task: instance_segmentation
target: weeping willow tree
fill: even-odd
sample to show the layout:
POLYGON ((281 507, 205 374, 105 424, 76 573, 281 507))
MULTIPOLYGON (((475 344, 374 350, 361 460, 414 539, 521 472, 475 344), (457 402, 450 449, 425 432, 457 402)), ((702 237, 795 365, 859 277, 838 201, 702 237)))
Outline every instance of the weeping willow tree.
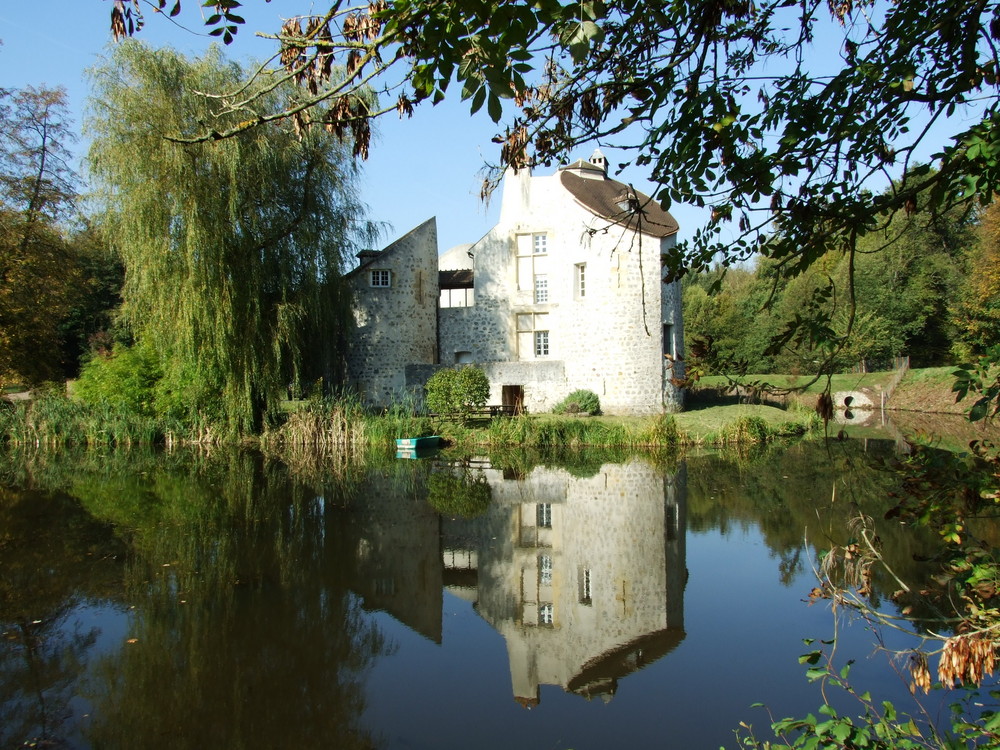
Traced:
POLYGON ((249 131, 236 138, 195 145, 173 140, 195 132, 230 104, 232 99, 200 93, 223 91, 264 97, 275 110, 288 106, 288 90, 272 86, 270 91, 249 90, 267 83, 244 84, 245 71, 215 49, 195 60, 174 51, 130 42, 116 47, 109 58, 91 72, 94 86, 88 126, 93 138, 88 163, 101 202, 104 229, 126 266, 121 319, 141 346, 150 347, 162 360, 161 399, 181 405, 200 421, 239 435, 254 431, 274 412, 281 394, 291 383, 329 373, 346 311, 338 286, 339 275, 354 246, 374 240, 356 191, 358 174, 349 143, 318 128, 295 131, 290 124, 278 123, 249 131))

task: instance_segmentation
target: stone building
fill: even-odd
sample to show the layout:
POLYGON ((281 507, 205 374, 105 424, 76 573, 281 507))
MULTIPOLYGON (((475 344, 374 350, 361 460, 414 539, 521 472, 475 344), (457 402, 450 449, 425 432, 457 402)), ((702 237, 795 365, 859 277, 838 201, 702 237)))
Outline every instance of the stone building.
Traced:
POLYGON ((606 413, 649 414, 680 409, 683 395, 671 380, 683 374, 673 356, 682 350, 681 290, 678 283, 663 283, 661 256, 674 246, 678 227, 672 216, 646 196, 607 176, 604 157, 597 151, 590 161, 580 160, 542 177, 525 170, 505 176, 499 223, 476 244, 459 246, 438 257, 433 218, 379 253, 362 254, 360 266, 349 277, 355 297, 356 330, 349 343, 348 378, 368 402, 382 404, 421 393, 423 384, 437 367, 471 363, 484 369, 491 382, 491 403, 501 403, 535 412, 547 411, 575 389, 595 391, 606 413))

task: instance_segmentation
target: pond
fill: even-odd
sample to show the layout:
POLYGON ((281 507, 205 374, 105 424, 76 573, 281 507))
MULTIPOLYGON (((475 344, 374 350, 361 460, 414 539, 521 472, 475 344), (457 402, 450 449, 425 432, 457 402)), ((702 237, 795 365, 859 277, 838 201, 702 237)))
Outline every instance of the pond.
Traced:
MULTIPOLYGON (((877 463, 892 456, 891 443, 816 443, 749 454, 676 457, 592 452, 542 456, 519 454, 402 460, 382 456, 360 463, 311 456, 283 462, 249 454, 125 453, 6 457, 0 471, 0 623, 4 637, 0 662, 0 745, 84 748, 652 748, 735 748, 740 721, 768 737, 769 709, 776 717, 814 712, 823 699, 798 660, 805 638, 837 639, 837 667, 856 658, 852 682, 902 706, 909 700, 905 681, 864 623, 836 619, 824 603, 809 605, 816 549, 847 540, 847 520, 861 511, 880 518, 893 480, 877 463)), ((913 556, 929 542, 890 524, 878 531, 897 574, 915 582, 930 574, 913 556)), ((885 607, 894 585, 876 577, 874 599, 885 607)))

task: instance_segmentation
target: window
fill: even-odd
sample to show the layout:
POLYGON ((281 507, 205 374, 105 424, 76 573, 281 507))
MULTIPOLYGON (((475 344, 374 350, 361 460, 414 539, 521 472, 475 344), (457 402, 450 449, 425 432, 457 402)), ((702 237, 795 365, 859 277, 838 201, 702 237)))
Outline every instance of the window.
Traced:
POLYGON ((574 292, 577 299, 584 298, 586 295, 586 263, 575 264, 574 292))
POLYGON ((518 353, 518 357, 523 360, 529 360, 550 355, 550 347, 548 317, 548 313, 519 313, 515 315, 518 353))
POLYGON ((370 271, 370 287, 391 287, 391 274, 390 270, 384 269, 379 269, 370 271))
POLYGON ((581 568, 579 571, 578 583, 579 593, 579 601, 581 604, 592 605, 591 580, 591 570, 588 568, 581 568))
POLYGON ((552 581, 553 565, 551 556, 547 555, 540 555, 538 559, 539 573, 539 584, 545 586, 551 585, 552 581))
MULTIPOLYGON (((547 234, 541 234, 520 234, 515 237, 516 246, 517 286, 518 291, 535 294, 537 287, 536 279, 543 277, 547 274, 548 255, 547 250, 547 234)), ((548 301, 547 283, 543 301, 548 301)))
POLYGON ((554 621, 554 609, 552 603, 545 603, 540 605, 539 610, 539 624, 544 625, 552 625, 554 621))
POLYGON ((474 290, 471 288, 463 288, 459 289, 440 289, 439 307, 443 308, 466 307, 470 307, 474 305, 474 290))
POLYGON ((549 354, 549 331, 534 331, 534 351, 535 357, 547 357, 549 354))
POLYGON ((548 302, 548 280, 546 275, 535 275, 534 280, 534 302, 537 304, 548 302))
POLYGON ((543 528, 552 528, 552 507, 550 503, 541 503, 536 505, 536 518, 537 526, 543 528))
POLYGON ((672 328, 674 327, 670 324, 663 324, 663 336, 662 347, 664 355, 672 357, 674 354, 673 337, 672 328))

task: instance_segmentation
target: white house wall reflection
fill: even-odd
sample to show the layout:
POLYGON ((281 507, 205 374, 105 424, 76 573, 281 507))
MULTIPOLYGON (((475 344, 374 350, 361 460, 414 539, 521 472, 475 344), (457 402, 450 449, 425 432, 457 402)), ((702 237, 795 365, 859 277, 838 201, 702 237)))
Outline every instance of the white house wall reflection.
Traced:
MULTIPOLYGON (((683 639, 683 594, 685 582, 685 491, 683 467, 671 475, 637 458, 625 464, 605 464, 591 477, 578 477, 561 468, 537 467, 523 475, 474 462, 472 472, 482 472, 489 483, 492 500, 484 514, 472 520, 442 518, 414 497, 402 505, 407 521, 401 521, 399 497, 387 492, 372 492, 369 509, 395 501, 394 521, 380 524, 367 512, 357 528, 365 534, 358 546, 360 593, 367 607, 384 610, 437 643, 441 640, 442 589, 474 602, 475 610, 506 639, 514 698, 527 708, 539 704, 541 684, 556 685, 579 695, 610 700, 622 678, 667 654, 683 639), (431 545, 439 539, 437 551, 413 546, 431 545), (439 522, 440 534, 426 533, 439 522)), ((455 467, 437 466, 434 471, 456 471, 455 467)))

